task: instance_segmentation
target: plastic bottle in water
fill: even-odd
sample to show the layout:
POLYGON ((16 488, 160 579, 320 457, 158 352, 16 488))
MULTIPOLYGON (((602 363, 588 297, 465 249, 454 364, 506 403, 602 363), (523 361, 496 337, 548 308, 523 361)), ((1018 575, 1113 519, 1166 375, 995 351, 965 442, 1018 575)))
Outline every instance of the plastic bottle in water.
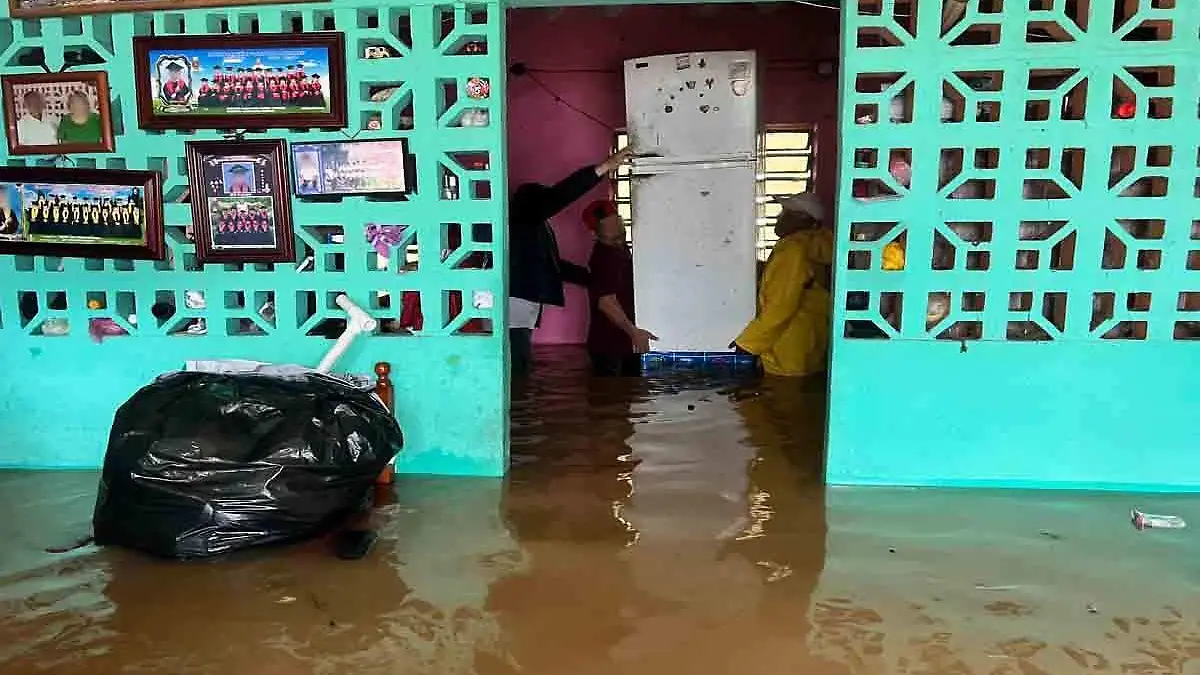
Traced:
POLYGON ((1132 523, 1137 530, 1150 529, 1181 529, 1186 528, 1186 523, 1181 517, 1170 515, 1160 515, 1144 513, 1134 508, 1131 512, 1131 519, 1132 523))

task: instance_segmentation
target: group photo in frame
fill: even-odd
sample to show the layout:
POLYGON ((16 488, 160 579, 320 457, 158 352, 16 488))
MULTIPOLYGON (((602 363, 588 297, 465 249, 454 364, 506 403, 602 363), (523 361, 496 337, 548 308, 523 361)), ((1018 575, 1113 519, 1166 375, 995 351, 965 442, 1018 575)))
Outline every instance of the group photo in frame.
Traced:
POLYGON ((339 31, 306 33, 187 36, 141 36, 133 38, 136 97, 139 128, 152 130, 183 129, 345 128, 347 119, 344 37, 339 31))
POLYGON ((102 71, 67 72, 11 75, 0 76, 8 150, 11 155, 59 155, 79 153, 107 153, 115 150, 113 127, 110 108, 110 92, 106 73, 102 71))
POLYGON ((93 258, 163 260, 165 254, 161 175, 155 171, 141 171, 40 167, 0 167, 0 254, 93 258))
POLYGON ((293 262, 295 244, 290 209, 290 194, 285 141, 277 139, 249 141, 190 141, 185 144, 196 255, 199 263, 214 262, 293 262))
POLYGON ((356 195, 406 194, 412 191, 414 164, 408 150, 407 138, 391 139, 365 139, 295 143, 291 147, 294 186, 297 197, 310 197, 356 195))

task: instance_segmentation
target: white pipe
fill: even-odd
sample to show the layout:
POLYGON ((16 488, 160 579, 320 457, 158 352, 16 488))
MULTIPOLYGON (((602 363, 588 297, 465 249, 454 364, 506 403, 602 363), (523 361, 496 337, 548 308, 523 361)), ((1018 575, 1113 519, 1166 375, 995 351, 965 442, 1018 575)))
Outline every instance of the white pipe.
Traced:
POLYGON ((329 373, 337 361, 347 350, 356 337, 360 334, 373 332, 377 327, 377 321, 349 299, 344 293, 336 297, 335 301, 338 306, 346 312, 348 316, 346 328, 322 360, 317 368, 317 372, 329 373))

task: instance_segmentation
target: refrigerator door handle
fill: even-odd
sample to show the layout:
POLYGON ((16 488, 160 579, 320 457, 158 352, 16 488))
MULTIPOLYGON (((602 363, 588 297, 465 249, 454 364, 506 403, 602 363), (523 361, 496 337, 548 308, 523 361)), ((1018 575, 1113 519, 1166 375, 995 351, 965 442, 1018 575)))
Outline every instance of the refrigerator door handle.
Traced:
POLYGON ((631 164, 631 174, 635 176, 651 175, 689 171, 713 169, 741 168, 748 167, 753 168, 757 166, 757 156, 753 153, 737 153, 739 154, 704 156, 646 157, 635 158, 631 164))

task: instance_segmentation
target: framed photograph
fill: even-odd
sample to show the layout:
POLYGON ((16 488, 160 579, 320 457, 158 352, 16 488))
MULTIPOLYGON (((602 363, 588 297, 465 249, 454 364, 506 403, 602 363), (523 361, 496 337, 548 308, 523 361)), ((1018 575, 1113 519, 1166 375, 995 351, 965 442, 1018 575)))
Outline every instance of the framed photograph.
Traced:
POLYGON ((295 144, 291 145, 294 189, 298 197, 368 194, 407 193, 411 191, 411 175, 413 170, 406 139, 337 141, 295 144))
POLYGON ((158 172, 40 167, 0 167, 0 254, 35 255, 70 257, 162 260, 165 256, 161 177, 158 172))
POLYGON ((286 146, 283 140, 255 141, 194 141, 186 143, 186 151, 197 258, 199 262, 294 262, 294 235, 291 221, 286 146))
POLYGON ((106 72, 101 71, 81 71, 48 74, 7 75, 0 78, 9 151, 10 155, 53 155, 77 153, 101 153, 114 151, 113 127, 110 112, 110 96, 106 72))
POLYGON ((317 32, 309 33, 188 36, 143 36, 134 38, 134 69, 139 127, 143 129, 200 129, 345 128, 347 117, 344 40, 341 32, 317 32))
MULTIPOLYGON (((9 0, 10 17, 24 19, 63 16, 132 12, 143 12, 157 10, 178 10, 198 8, 280 4, 296 0, 99 0, 9 0)), ((317 0, 298 0, 302 2, 312 2, 317 0)))

